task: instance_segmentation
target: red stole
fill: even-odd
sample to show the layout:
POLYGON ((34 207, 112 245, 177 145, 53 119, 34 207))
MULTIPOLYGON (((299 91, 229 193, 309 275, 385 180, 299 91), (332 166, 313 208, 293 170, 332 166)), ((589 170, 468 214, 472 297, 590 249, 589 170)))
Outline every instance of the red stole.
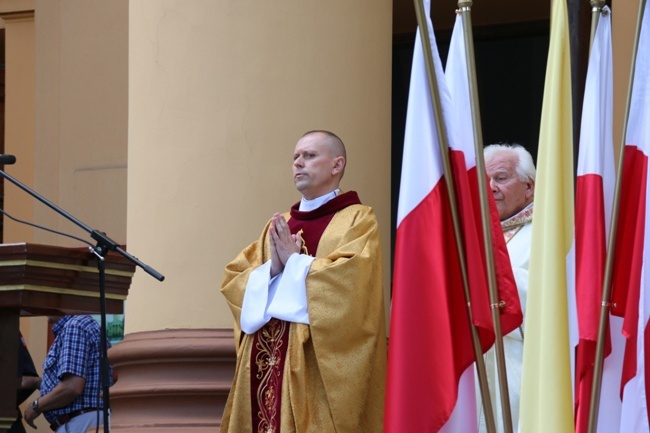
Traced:
MULTIPOLYGON (((255 333, 250 362, 251 378, 251 409, 253 432, 258 433, 280 433, 280 424, 283 370, 286 358, 290 322, 273 318, 263 327, 255 333)), ((348 206, 361 203, 356 192, 351 191, 342 194, 332 199, 315 210, 304 212, 299 211, 299 202, 292 206, 288 223, 292 234, 300 233, 308 255, 315 256, 320 238, 336 212, 348 206)))

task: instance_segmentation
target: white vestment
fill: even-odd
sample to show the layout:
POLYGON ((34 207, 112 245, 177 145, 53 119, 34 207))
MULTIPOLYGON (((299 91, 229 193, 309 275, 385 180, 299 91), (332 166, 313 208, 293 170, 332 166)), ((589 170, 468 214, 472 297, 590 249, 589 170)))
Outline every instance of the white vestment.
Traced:
MULTIPOLYGON (((503 342, 513 430, 514 432, 518 431, 521 378, 523 355, 523 348, 524 324, 504 337, 503 342)), ((532 221, 528 221, 519 228, 513 229, 517 232, 511 237, 506 235, 507 248, 521 304, 522 311, 525 315, 526 300, 528 284, 528 271, 530 259, 530 249, 532 233, 532 221)), ((494 346, 484 355, 492 405, 494 412, 496 428, 498 433, 504 432, 501 398, 499 387, 498 372, 495 347, 494 346)), ((487 432, 482 406, 479 406, 479 433, 487 432)), ((528 219, 532 216, 532 204, 510 219, 516 218, 523 213, 529 213, 528 219)))

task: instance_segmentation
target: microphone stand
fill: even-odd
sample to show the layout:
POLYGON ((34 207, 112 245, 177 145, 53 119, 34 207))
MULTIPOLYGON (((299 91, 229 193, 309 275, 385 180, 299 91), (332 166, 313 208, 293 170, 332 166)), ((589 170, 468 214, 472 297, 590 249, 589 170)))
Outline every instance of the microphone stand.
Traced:
MULTIPOLYGON (((164 276, 124 250, 103 232, 93 229, 61 208, 2 170, 0 170, 0 175, 33 197, 90 234, 91 238, 97 241, 97 245, 89 250, 98 258, 97 263, 99 275, 101 328, 100 378, 102 386, 103 403, 104 433, 109 433, 110 429, 109 410, 109 385, 110 381, 107 351, 106 320, 105 268, 105 258, 109 251, 115 251, 131 261, 159 281, 164 281, 164 276)), ((15 156, 11 160, 7 158, 6 163, 15 163, 15 156)), ((11 155, 2 155, 8 157, 11 155)))

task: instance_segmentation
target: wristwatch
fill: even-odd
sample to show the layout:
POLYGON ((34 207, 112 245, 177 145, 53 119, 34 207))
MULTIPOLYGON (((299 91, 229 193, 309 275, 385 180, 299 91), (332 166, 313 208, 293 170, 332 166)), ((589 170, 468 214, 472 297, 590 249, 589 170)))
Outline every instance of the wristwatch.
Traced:
POLYGON ((36 412, 40 412, 38 405, 38 398, 34 400, 32 404, 32 409, 36 412))

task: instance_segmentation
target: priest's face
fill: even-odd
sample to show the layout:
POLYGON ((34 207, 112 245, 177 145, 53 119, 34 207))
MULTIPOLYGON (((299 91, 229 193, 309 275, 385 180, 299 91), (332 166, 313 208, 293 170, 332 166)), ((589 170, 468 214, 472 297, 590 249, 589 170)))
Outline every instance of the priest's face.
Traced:
POLYGON ((293 159, 293 176, 296 187, 306 199, 314 199, 337 189, 343 164, 341 156, 336 156, 327 136, 319 131, 302 137, 296 144, 293 159))
POLYGON ((533 200, 534 186, 534 182, 529 179, 522 181, 516 172, 516 168, 518 161, 518 157, 515 153, 495 153, 490 159, 485 161, 486 171, 490 182, 490 186, 494 197, 500 220, 504 220, 516 214, 526 207, 533 200))

